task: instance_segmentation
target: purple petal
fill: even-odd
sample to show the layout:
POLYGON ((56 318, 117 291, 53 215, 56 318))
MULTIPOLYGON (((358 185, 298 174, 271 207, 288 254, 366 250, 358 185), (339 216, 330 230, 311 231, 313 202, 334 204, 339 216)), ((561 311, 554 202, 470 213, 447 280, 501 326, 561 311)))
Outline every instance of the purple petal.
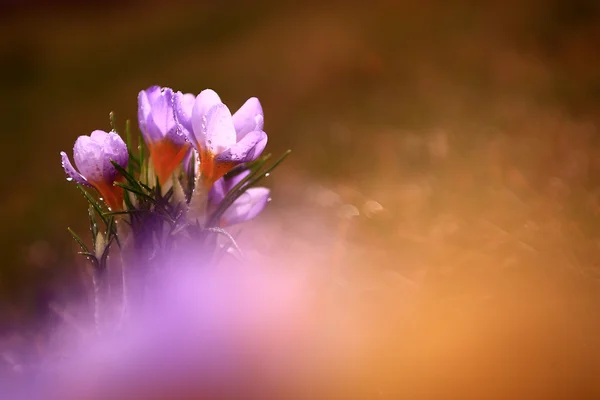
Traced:
POLYGON ((95 131, 89 136, 81 136, 76 140, 73 153, 75 164, 81 175, 85 177, 88 181, 95 182, 101 182, 103 179, 103 166, 104 154, 102 141, 99 143, 100 138, 108 133, 100 131, 95 131))
POLYGON ((174 94, 171 88, 165 88, 160 99, 156 102, 152 112, 152 119, 161 132, 162 136, 177 146, 183 146, 186 142, 186 136, 184 132, 177 127, 177 123, 175 119, 174 104, 174 94))
POLYGON ((186 141, 182 133, 177 132, 177 128, 174 116, 173 107, 173 91, 169 88, 163 88, 157 94, 153 91, 149 97, 150 112, 146 120, 146 124, 145 128, 142 132, 148 142, 159 141, 167 137, 174 143, 181 144, 186 141))
POLYGON ((204 144, 199 141, 200 146, 207 149, 211 153, 216 155, 221 153, 235 145, 236 141, 236 134, 235 130, 229 109, 223 104, 216 104, 208 112, 205 118, 204 133, 204 144))
POLYGON ((266 188, 258 187, 260 188, 250 188, 235 201, 223 214, 221 219, 222 225, 227 226, 247 221, 256 217, 266 206, 269 201, 270 190, 266 188))
POLYGON ((220 204, 229 192, 251 172, 248 170, 229 178, 224 177, 217 180, 213 185, 209 193, 209 202, 215 205, 220 204))
MULTIPOLYGON (((218 104, 222 104, 221 100, 217 94, 212 89, 205 89, 196 98, 192 109, 191 122, 193 134, 195 140, 189 140, 193 143, 195 142, 198 146, 203 146, 206 142, 204 135, 205 135, 206 116, 212 107, 218 104)), ((200 150, 200 147, 196 146, 197 150, 200 150)))
POLYGON ((103 144, 104 157, 103 162, 103 180, 108 183, 112 184, 116 178, 118 174, 116 170, 110 161, 113 160, 123 168, 127 167, 129 159, 128 151, 125 143, 119 135, 113 132, 112 132, 107 135, 103 144))
POLYGON ((139 127, 146 139, 155 140, 159 139, 158 133, 155 126, 148 126, 152 111, 152 105, 159 97, 162 89, 158 86, 153 86, 145 90, 139 92, 138 97, 138 117, 139 127))
POLYGON ((237 140, 239 141, 249 133, 253 131, 261 131, 264 127, 264 116, 262 107, 259 101, 256 97, 252 97, 245 102, 232 117, 235 127, 237 135, 237 140))
POLYGON ((248 134, 241 140, 229 149, 215 157, 215 162, 232 162, 239 163, 252 161, 258 158, 266 146, 268 138, 266 133, 262 131, 253 131, 248 134))
POLYGON ((62 166, 64 170, 67 175, 67 180, 74 181, 82 185, 87 186, 91 186, 87 180, 79 173, 75 170, 70 161, 66 153, 61 151, 62 166))
POLYGON ((173 100, 173 104, 175 112, 176 122, 180 124, 183 129, 187 137, 192 136, 191 133, 193 132, 192 121, 192 112, 196 99, 194 95, 189 93, 185 94, 181 92, 177 92, 174 96, 173 100))

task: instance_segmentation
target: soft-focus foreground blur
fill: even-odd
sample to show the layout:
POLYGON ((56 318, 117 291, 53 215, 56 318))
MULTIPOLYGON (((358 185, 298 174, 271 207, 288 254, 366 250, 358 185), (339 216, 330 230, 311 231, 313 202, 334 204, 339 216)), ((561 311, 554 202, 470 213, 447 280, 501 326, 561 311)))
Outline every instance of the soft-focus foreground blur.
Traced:
POLYGON ((235 329, 238 334, 217 343, 170 335, 134 346, 115 345, 114 372, 87 385, 81 378, 63 398, 115 398, 130 365, 151 365, 137 377, 173 376, 161 373, 162 366, 190 372, 184 383, 158 379, 150 392, 158 398, 207 398, 192 385, 208 371, 232 388, 254 387, 284 398, 408 399, 521 398, 600 398, 600 76, 600 9, 594 0, 458 1, 374 1, 367 2, 193 2, 5 2, 0 5, 1 158, 0 373, 17 371, 30 360, 51 352, 61 329, 69 332, 89 323, 88 277, 66 228, 70 226, 87 237, 86 200, 66 181, 57 153, 71 149, 77 136, 109 127, 108 112, 115 110, 118 122, 136 118, 136 93, 155 84, 195 93, 210 86, 235 110, 251 95, 262 100, 271 153, 292 149, 294 154, 264 182, 272 188, 272 203, 253 223, 231 229, 251 262, 238 276, 228 269, 204 296, 211 300, 201 314, 218 333, 235 329), (168 356, 170 342, 185 356, 168 356), (205 365, 237 365, 236 372, 205 365), (227 288, 239 296, 228 302, 227 288), (226 353, 232 342, 240 347, 226 353))

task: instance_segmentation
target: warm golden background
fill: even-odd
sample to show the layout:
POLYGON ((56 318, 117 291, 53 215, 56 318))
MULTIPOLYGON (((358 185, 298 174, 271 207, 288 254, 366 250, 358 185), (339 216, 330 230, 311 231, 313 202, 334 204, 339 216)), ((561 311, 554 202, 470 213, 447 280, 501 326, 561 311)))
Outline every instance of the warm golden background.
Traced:
POLYGON ((460 1, 372 1, 364 2, 158 2, 24 2, 1 6, 0 29, 1 201, 0 334, 36 335, 40 326, 55 319, 47 303, 66 304, 84 294, 67 225, 86 233, 86 202, 66 180, 57 153, 71 150, 76 136, 109 127, 108 112, 114 109, 119 120, 136 117, 137 92, 155 83, 194 93, 211 86, 235 110, 249 96, 259 96, 264 108, 270 151, 277 154, 290 147, 295 153, 270 179, 274 200, 269 210, 249 227, 260 251, 300 253, 338 274, 348 292, 342 303, 371 331, 370 358, 355 360, 357 370, 370 370, 356 391, 377 398, 592 398, 600 396, 600 184, 600 3, 592 0, 460 1))

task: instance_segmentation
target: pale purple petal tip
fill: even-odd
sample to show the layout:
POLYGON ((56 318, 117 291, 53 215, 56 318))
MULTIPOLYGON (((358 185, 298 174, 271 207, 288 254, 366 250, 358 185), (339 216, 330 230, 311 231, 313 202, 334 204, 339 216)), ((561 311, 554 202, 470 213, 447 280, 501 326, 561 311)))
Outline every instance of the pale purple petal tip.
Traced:
POLYGON ((250 220, 256 217, 266 206, 269 201, 270 190, 266 188, 258 187, 260 188, 250 188, 241 196, 223 213, 221 222, 225 226, 232 225, 250 220))
POLYGON ((252 161, 258 158, 262 153, 267 144, 268 138, 266 133, 262 131, 253 131, 248 134, 241 140, 229 149, 215 157, 215 162, 232 162, 239 163, 252 161))
POLYGON ((237 135, 237 140, 239 141, 249 133, 253 131, 262 131, 264 127, 264 116, 262 107, 259 101, 256 97, 252 97, 245 102, 232 117, 235 127, 237 135))
POLYGON ((91 186, 85 178, 79 173, 75 170, 70 161, 66 153, 64 152, 60 152, 62 164, 64 170, 67 175, 67 181, 73 181, 82 185, 87 186, 91 186))

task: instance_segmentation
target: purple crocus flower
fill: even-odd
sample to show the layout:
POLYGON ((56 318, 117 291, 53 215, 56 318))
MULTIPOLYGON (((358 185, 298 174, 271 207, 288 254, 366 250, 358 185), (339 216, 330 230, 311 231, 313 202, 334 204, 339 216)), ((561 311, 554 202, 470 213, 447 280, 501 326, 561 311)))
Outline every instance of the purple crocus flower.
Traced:
MULTIPOLYGON (((264 209, 269 201, 270 190, 264 187, 248 188, 244 193, 233 202, 222 215, 219 221, 219 226, 224 227, 244 222, 254 218, 264 209)), ((249 174, 249 170, 230 178, 221 178, 215 182, 208 194, 209 208, 213 210, 220 204, 231 190, 249 174)))
POLYGON ((263 131, 264 119, 262 108, 257 98, 249 98, 233 116, 227 106, 222 103, 218 95, 212 90, 206 89, 195 98, 191 95, 178 92, 175 96, 175 110, 178 121, 189 140, 200 155, 202 179, 206 188, 210 189, 215 182, 240 163, 252 161, 259 157, 267 144, 267 134, 263 131))
POLYGON ((153 86, 140 92, 138 96, 138 118, 141 131, 150 151, 152 162, 160 183, 164 184, 168 180, 175 169, 179 166, 191 147, 186 139, 186 130, 178 127, 174 117, 173 106, 173 91, 169 88, 162 88, 158 86, 153 86))
POLYGON ((123 189, 113 184, 124 179, 118 172, 110 161, 112 160, 124 168, 128 166, 128 153, 127 146, 118 134, 113 132, 108 133, 100 130, 92 131, 90 136, 81 136, 75 141, 73 156, 79 172, 73 167, 66 153, 61 151, 62 165, 70 181, 74 181, 82 185, 94 187, 101 195, 111 209, 118 210, 122 208, 123 198, 123 189))

